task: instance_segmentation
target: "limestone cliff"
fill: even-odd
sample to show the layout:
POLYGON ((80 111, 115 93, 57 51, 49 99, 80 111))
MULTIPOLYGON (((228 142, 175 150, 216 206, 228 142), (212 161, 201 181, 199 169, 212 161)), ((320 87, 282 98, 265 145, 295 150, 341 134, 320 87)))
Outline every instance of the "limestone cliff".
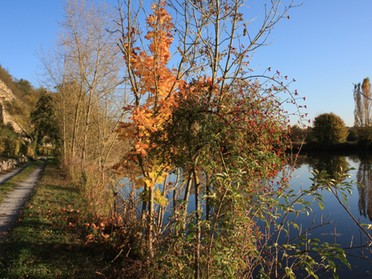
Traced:
POLYGON ((15 98, 15 97, 11 89, 7 87, 5 83, 1 80, 0 81, 0 123, 7 125, 9 124, 13 127, 14 131, 18 133, 22 133, 23 131, 22 127, 16 122, 8 112, 6 109, 6 103, 11 103, 15 98))

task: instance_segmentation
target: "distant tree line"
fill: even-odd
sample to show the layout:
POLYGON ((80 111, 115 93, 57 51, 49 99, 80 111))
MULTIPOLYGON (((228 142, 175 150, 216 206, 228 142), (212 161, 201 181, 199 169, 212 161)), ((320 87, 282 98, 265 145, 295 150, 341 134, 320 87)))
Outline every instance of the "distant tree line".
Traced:
POLYGON ((294 125, 291 130, 291 138, 293 143, 298 144, 303 143, 324 146, 328 146, 343 143, 349 141, 350 129, 345 124, 343 120, 337 115, 333 113, 326 113, 318 115, 314 120, 312 127, 301 128, 299 125, 294 125))
POLYGON ((355 84, 354 87, 353 94, 355 102, 354 119, 354 127, 347 127, 341 117, 333 113, 326 113, 318 115, 314 120, 312 127, 301 128, 298 124, 292 127, 291 137, 293 142, 298 144, 305 143, 325 147, 344 143, 355 144, 364 149, 369 149, 372 145, 372 111, 371 84, 369 78, 365 78, 362 83, 355 84))

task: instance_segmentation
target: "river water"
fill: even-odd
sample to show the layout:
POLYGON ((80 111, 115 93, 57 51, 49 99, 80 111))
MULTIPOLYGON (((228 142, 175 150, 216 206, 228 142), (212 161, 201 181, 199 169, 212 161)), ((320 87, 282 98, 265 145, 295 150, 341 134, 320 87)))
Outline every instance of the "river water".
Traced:
MULTIPOLYGON (((307 217, 304 213, 293 220, 304 229, 312 227, 318 227, 309 233, 309 238, 316 238, 323 242, 337 243, 345 249, 348 260, 352 268, 351 270, 342 264, 339 268, 338 273, 340 278, 372 278, 372 247, 366 247, 367 239, 361 230, 337 200, 332 193, 326 190, 317 190, 322 195, 324 202, 324 207, 322 210, 316 202, 311 205, 312 212, 307 217), (330 224, 319 226, 322 221, 328 220, 330 224)), ((327 154, 319 154, 310 156, 301 156, 293 168, 292 176, 289 187, 295 191, 309 188, 313 185, 314 170, 327 172, 331 176, 341 169, 346 171, 350 176, 347 180, 351 186, 351 193, 345 192, 347 201, 345 204, 350 213, 362 224, 372 224, 372 155, 366 156, 351 155, 349 156, 343 156, 327 154)), ((195 210, 194 203, 194 196, 191 192, 188 212, 195 210)), ((330 278, 330 274, 324 275, 320 274, 320 278, 330 278)), ((128 196, 129 192, 125 193, 125 187, 122 191, 123 196, 128 196)), ((165 215, 165 220, 169 217, 169 211, 165 215)), ((169 180, 176 180, 171 174, 169 180)), ((127 180, 123 179, 124 184, 128 184, 127 180)), ((311 196, 307 200, 312 201, 311 196)), ((372 229, 368 232, 372 235, 372 229)))
MULTIPOLYGON (((365 246, 367 242, 366 237, 350 216, 331 192, 324 190, 318 190, 323 197, 324 201, 324 209, 320 208, 316 202, 311 205, 312 212, 309 216, 301 215, 296 219, 296 223, 306 228, 319 224, 323 220, 328 220, 332 222, 327 225, 321 226, 311 232, 311 236, 330 243, 336 242, 342 246, 346 251, 348 260, 353 268, 351 270, 344 266, 340 269, 339 274, 340 278, 372 278, 372 250, 365 246)), ((319 155, 302 157, 295 168, 290 181, 290 187, 295 190, 310 188, 313 183, 311 179, 314 175, 313 170, 325 171, 332 176, 338 170, 342 169, 347 171, 351 178, 345 180, 351 184, 351 193, 347 192, 347 203, 344 203, 352 215, 362 224, 372 224, 372 156, 339 156, 327 154, 317 154, 319 155)), ((372 234, 372 230, 368 231, 372 234)))

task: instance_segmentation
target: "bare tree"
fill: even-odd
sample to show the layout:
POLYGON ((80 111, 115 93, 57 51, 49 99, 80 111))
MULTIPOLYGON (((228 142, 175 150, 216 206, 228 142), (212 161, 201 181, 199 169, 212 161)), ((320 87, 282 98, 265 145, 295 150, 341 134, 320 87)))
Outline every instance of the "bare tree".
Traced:
POLYGON ((354 119, 354 124, 356 128, 357 126, 359 137, 359 141, 366 143, 372 140, 372 136, 371 132, 372 126, 372 103, 371 86, 369 78, 365 78, 361 84, 359 83, 354 85, 354 89, 353 93, 355 102, 354 119))
POLYGON ((372 104, 371 106, 372 99, 371 90, 371 86, 369 78, 365 78, 361 84, 359 83, 354 85, 354 92, 355 108, 354 115, 355 119, 355 123, 354 123, 356 127, 369 127, 372 123, 372 104))
POLYGON ((353 94, 355 103, 354 118, 354 125, 357 127, 362 127, 363 125, 363 113, 362 96, 360 93, 360 83, 358 84, 354 84, 354 89, 353 94))
POLYGON ((49 78, 57 89, 61 109, 59 113, 63 140, 63 160, 73 179, 84 186, 90 198, 104 207, 106 203, 98 197, 108 192, 108 177, 105 175, 116 162, 118 152, 114 152, 114 147, 119 149, 115 130, 123 114, 121 110, 123 98, 119 91, 119 87, 121 83, 120 68, 122 64, 115 34, 109 32, 111 21, 109 16, 111 12, 106 5, 95 5, 95 1, 77 0, 69 0, 65 9, 65 18, 60 36, 59 46, 55 53, 56 58, 52 65, 49 61, 44 63, 49 78))
POLYGON ((371 84, 369 78, 365 78, 363 81, 362 86, 363 103, 364 117, 364 126, 369 127, 370 127, 372 123, 371 104, 372 99, 371 90, 371 84))

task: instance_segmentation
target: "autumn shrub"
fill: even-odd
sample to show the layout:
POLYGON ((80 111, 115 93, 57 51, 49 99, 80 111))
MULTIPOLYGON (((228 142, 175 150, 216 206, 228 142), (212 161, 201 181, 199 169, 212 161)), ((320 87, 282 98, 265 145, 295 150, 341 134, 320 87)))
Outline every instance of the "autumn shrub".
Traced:
MULTIPOLYGON (((314 258, 311 253, 320 254, 322 243, 311 252, 306 250, 306 241, 295 222, 286 222, 292 213, 309 214, 305 196, 312 195, 320 199, 313 190, 294 193, 287 188, 290 171, 286 171, 286 150, 290 143, 289 114, 284 108, 281 94, 289 94, 283 98, 299 109, 295 93, 289 92, 286 81, 288 77, 282 77, 278 71, 271 76, 263 75, 251 76, 242 60, 250 53, 242 46, 239 54, 232 42, 237 38, 231 35, 223 52, 210 53, 209 43, 215 42, 214 48, 218 49, 219 43, 210 39, 201 42, 207 44, 199 49, 198 43, 188 55, 196 59, 191 62, 183 55, 186 62, 175 69, 168 67, 171 55, 170 47, 174 39, 172 18, 165 8, 165 2, 161 1, 151 6, 153 12, 146 19, 148 31, 145 37, 149 42, 147 50, 137 41, 139 34, 134 28, 124 27, 120 44, 127 67, 133 101, 122 109, 128 118, 121 123, 117 131, 119 136, 129 147, 122 160, 114 169, 123 177, 119 190, 123 201, 122 208, 123 218, 128 218, 136 229, 131 232, 137 237, 135 258, 143 261, 140 266, 136 260, 124 270, 140 267, 142 277, 155 278, 229 278, 277 278, 299 274, 314 276, 315 272, 326 268, 328 261, 332 263, 332 256, 314 258), (294 242, 281 240, 292 238, 290 231, 298 232, 294 242), (192 68, 190 72, 182 73, 183 66, 192 68)), ((236 25, 242 20, 235 11, 240 6, 227 1, 221 10, 211 4, 204 12, 212 18, 222 11, 230 11, 236 25)), ((127 264, 129 256, 120 259, 127 264)), ((203 34, 202 29, 194 34, 203 34)), ((187 53, 186 42, 183 49, 187 53)))
POLYGON ((106 216, 110 216, 114 215, 115 211, 113 207, 115 198, 114 193, 114 186, 116 181, 110 180, 111 176, 103 174, 97 170, 99 169, 96 164, 92 164, 86 167, 84 174, 86 177, 84 182, 85 184, 84 194, 86 199, 90 201, 90 209, 98 215, 106 216))
MULTIPOLYGON (((220 277, 243 276, 247 266, 251 264, 251 270, 255 270, 257 243, 262 236, 254 216, 262 213, 262 205, 256 203, 258 195, 272 195, 274 188, 265 180, 274 178, 285 162, 285 155, 283 151, 288 141, 288 135, 285 131, 286 127, 275 99, 255 94, 250 85, 244 82, 238 83, 228 91, 218 100, 208 79, 201 78, 182 89, 181 93, 176 98, 177 106, 161 134, 153 133, 153 139, 157 147, 150 154, 161 153, 156 156, 170 160, 168 164, 182 169, 181 183, 173 190, 173 205, 169 209, 173 217, 165 222, 181 224, 173 228, 175 234, 183 237, 166 243, 160 241, 160 247, 169 247, 164 254, 165 258, 172 257, 172 265, 179 265, 186 272, 195 259, 195 248, 200 250, 199 261, 203 275, 220 277), (187 209, 190 203, 190 191, 194 191, 195 211, 189 213, 187 209), (267 166, 262 169, 261 164, 267 166)), ((170 191, 164 186, 160 186, 163 193, 170 191)), ((159 270, 167 270, 168 263, 159 270)))

